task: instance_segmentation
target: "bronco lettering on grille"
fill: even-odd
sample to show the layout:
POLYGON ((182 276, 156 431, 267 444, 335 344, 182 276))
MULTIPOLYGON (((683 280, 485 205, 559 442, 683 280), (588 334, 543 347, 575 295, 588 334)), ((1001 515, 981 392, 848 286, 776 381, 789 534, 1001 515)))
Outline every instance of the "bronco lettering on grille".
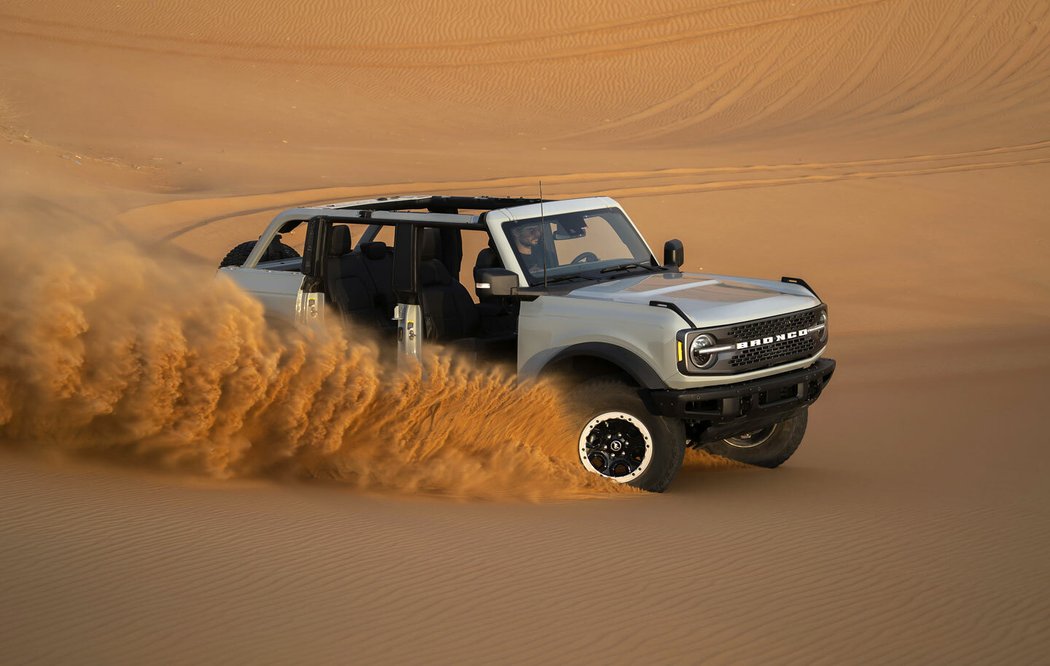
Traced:
POLYGON ((790 332, 742 342, 736 344, 736 349, 745 349, 752 348, 797 338, 807 336, 809 332, 808 328, 790 332))

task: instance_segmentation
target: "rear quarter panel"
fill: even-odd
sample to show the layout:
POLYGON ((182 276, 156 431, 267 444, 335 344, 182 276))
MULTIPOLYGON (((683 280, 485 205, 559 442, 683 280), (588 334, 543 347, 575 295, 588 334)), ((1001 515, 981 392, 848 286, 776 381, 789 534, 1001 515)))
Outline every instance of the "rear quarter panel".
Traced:
POLYGON ((301 273, 292 271, 274 271, 254 268, 228 267, 220 270, 220 275, 229 278, 241 288, 261 302, 267 317, 288 322, 295 322, 298 296, 303 284, 304 277, 301 273))

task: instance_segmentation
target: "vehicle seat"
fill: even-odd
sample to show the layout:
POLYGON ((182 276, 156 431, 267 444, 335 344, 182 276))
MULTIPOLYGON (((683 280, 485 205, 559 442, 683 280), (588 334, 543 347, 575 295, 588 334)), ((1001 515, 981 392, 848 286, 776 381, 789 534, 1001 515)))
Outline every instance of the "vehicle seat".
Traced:
POLYGON ((396 299, 393 288, 393 250, 383 242, 373 242, 360 245, 360 249, 364 259, 364 267, 374 290, 374 306, 376 310, 378 323, 382 326, 392 327, 396 326, 392 319, 393 308, 396 304, 396 299))
POLYGON ((333 225, 330 235, 328 252, 326 258, 326 270, 325 283, 327 294, 340 313, 352 317, 361 317, 373 308, 373 300, 361 254, 351 252, 351 236, 349 228, 345 225, 333 225))
POLYGON ((420 269, 420 300, 424 321, 424 334, 426 338, 438 341, 448 341, 475 336, 478 332, 480 323, 477 307, 465 287, 452 277, 445 265, 437 258, 440 238, 438 229, 424 229, 420 269))

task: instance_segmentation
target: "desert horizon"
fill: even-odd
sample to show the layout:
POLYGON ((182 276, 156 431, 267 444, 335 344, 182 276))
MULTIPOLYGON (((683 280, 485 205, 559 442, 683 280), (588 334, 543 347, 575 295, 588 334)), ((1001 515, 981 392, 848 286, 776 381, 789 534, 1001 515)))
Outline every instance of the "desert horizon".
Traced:
POLYGON ((457 0, 297 3, 2 0, 0 9, 0 220, 6 241, 0 323, 0 660, 6 663, 258 662, 263 663, 1040 663, 1050 647, 1049 439, 1041 412, 1050 364, 1050 5, 1040 0, 733 0, 479 4, 457 0), (584 473, 577 457, 569 391, 555 383, 518 384, 507 371, 437 353, 420 371, 391 376, 374 341, 351 325, 293 334, 267 327, 260 304, 214 273, 223 256, 289 207, 407 194, 551 197, 614 196, 655 250, 674 237, 685 243, 685 272, 806 280, 828 305, 835 377, 811 411, 805 442, 784 466, 768 471, 693 450, 666 493, 645 493, 584 473))

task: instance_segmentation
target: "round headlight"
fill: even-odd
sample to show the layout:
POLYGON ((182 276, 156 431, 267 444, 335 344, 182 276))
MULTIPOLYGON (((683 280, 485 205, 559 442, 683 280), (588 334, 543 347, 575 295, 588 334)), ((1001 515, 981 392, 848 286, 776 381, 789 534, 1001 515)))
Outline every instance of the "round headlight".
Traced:
POLYGON ((690 359, 695 366, 699 368, 704 368, 709 367, 715 363, 715 355, 703 352, 705 348, 711 347, 715 346, 716 341, 713 337, 707 334, 701 334, 694 338, 690 344, 689 351, 690 359))

